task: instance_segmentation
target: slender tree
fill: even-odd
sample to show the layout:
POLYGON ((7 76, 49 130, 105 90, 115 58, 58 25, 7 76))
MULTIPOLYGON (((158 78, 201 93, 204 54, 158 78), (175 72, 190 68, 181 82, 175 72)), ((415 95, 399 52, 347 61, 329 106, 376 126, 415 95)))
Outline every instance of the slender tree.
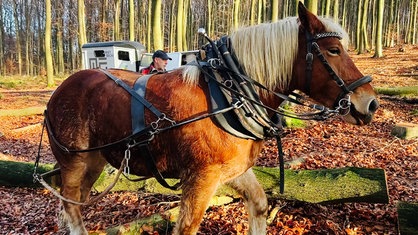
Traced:
POLYGON ((233 8, 233 25, 234 29, 237 29, 239 26, 239 21, 240 21, 239 17, 240 13, 239 15, 240 7, 240 0, 234 0, 233 3, 234 1, 233 8))
POLYGON ((358 53, 360 54, 364 53, 367 49, 368 48, 367 29, 367 24, 368 8, 369 0, 364 0, 361 8, 361 17, 359 23, 360 24, 359 29, 359 35, 358 33, 359 38, 358 53))
POLYGON ((163 49, 164 49, 163 39, 162 36, 161 17, 161 12, 162 4, 161 0, 153 0, 152 9, 153 7, 152 14, 152 26, 153 46, 154 50, 163 49))
POLYGON ((318 0, 305 0, 305 4, 310 11, 315 14, 317 14, 318 10, 318 0))
MULTIPOLYGON (((188 39, 188 36, 189 35, 192 33, 191 30, 193 28, 191 23, 189 26, 189 22, 193 22, 191 13, 190 15, 189 13, 190 7, 190 0, 184 0, 185 2, 185 4, 183 6, 184 9, 183 10, 184 17, 183 18, 183 24, 182 26, 184 27, 182 31, 182 35, 183 39, 182 38, 183 46, 184 47, 182 47, 184 51, 187 51, 189 46, 188 44, 190 43, 188 39)), ((189 37, 189 38, 193 38, 191 37, 189 37)))
POLYGON ((376 30, 377 28, 375 40, 376 38, 375 47, 375 52, 374 57, 377 58, 383 57, 383 48, 382 44, 383 38, 383 26, 384 6, 384 0, 378 0, 377 3, 377 23, 376 30))
POLYGON ((15 23, 14 26, 15 24, 16 43, 16 50, 18 61, 18 70, 20 77, 22 74, 22 55, 21 42, 20 23, 19 19, 20 21, 19 14, 20 16, 19 9, 20 3, 16 2, 19 0, 13 0, 13 11, 15 23))
POLYGON ((147 43, 146 43, 148 52, 149 51, 151 51, 153 45, 152 44, 152 40, 151 42, 152 36, 151 34, 152 30, 152 18, 153 14, 152 10, 153 8, 154 0, 148 0, 147 17, 147 24, 146 37, 147 43))
MULTIPOLYGON (((85 5, 84 0, 78 0, 78 39, 79 45, 80 51, 79 49, 79 54, 78 58, 81 58, 81 47, 86 43, 87 43, 86 29, 85 20, 85 5)), ((84 67, 84 61, 80 59, 81 60, 81 64, 84 69, 85 65, 84 67)))
POLYGON ((120 40, 121 40, 120 20, 121 10, 121 0, 115 0, 114 11, 114 34, 113 39, 117 41, 120 40))
POLYGON ((52 22, 51 18, 52 12, 51 14, 52 9, 51 4, 51 0, 45 0, 46 19, 45 26, 45 59, 46 63, 47 79, 47 83, 48 87, 51 87, 55 85, 54 80, 53 73, 53 69, 51 41, 51 34, 52 22))
POLYGON ((177 44, 177 50, 179 51, 183 51, 183 31, 184 25, 183 27, 184 17, 184 1, 182 0, 177 0, 178 9, 177 10, 177 30, 176 34, 177 44))
MULTIPOLYGON (((4 22, 3 18, 4 18, 2 9, 1 11, 0 9, 0 55, 5 55, 4 44, 5 33, 4 30, 4 22)), ((5 65, 5 60, 4 56, 0 56, 0 75, 5 75, 6 68, 5 65)), ((3 0, 0 0, 0 6, 3 6, 3 0)))
POLYGON ((134 41, 135 39, 135 11, 134 0, 129 0, 129 39, 130 41, 134 41))
POLYGON ((328 17, 330 16, 331 2, 331 0, 326 0, 325 2, 325 7, 324 5, 325 9, 324 13, 325 11, 325 16, 328 17))
POLYGON ((333 17, 336 22, 338 22, 339 18, 339 0, 334 0, 333 11, 333 17))
POLYGON ((279 10, 279 0, 272 0, 271 7, 271 21, 274 22, 278 20, 279 10))

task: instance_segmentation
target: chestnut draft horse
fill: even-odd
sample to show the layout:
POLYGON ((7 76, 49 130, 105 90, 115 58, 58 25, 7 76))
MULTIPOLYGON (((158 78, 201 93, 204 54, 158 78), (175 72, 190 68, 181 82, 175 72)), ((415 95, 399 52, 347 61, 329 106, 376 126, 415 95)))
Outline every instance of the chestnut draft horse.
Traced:
MULTIPOLYGON (((225 53, 213 48, 213 59, 199 65, 188 65, 167 73, 151 75, 147 81, 144 98, 145 107, 146 151, 136 145, 143 137, 121 141, 132 135, 133 129, 131 110, 132 95, 121 84, 133 87, 135 81, 140 75, 134 72, 119 70, 104 71, 95 69, 79 71, 64 81, 53 94, 48 104, 45 115, 51 148, 60 168, 62 185, 60 193, 63 199, 63 214, 71 234, 88 234, 82 221, 81 206, 73 202, 86 202, 92 186, 107 163, 117 168, 128 168, 130 173, 135 175, 156 177, 155 170, 163 177, 175 177, 181 180, 182 197, 180 204, 180 213, 173 234, 196 234, 211 197, 220 184, 228 184, 242 195, 248 210, 249 229, 248 234, 266 234, 267 199, 251 168, 262 148, 264 138, 274 126, 271 120, 260 121, 267 132, 261 137, 247 132, 247 138, 229 133, 214 117, 219 116, 211 106, 211 97, 209 89, 210 71, 217 78, 229 75, 245 79, 244 83, 256 86, 253 92, 241 94, 237 91, 226 91, 238 98, 229 111, 238 116, 238 111, 252 106, 265 110, 270 120, 284 98, 275 94, 287 94, 294 90, 300 90, 332 111, 345 113, 342 118, 349 123, 361 125, 371 122, 378 105, 375 92, 370 84, 370 77, 362 75, 348 55, 346 49, 347 35, 339 25, 329 20, 320 18, 307 11, 303 4, 299 3, 299 17, 288 18, 277 22, 242 28, 231 34, 228 43, 234 55, 231 61, 235 60, 240 75, 225 67, 223 60, 217 57, 225 53), (146 163, 150 157, 153 164, 146 163), (118 78, 113 81, 109 77, 118 78)), ((234 87, 227 80, 214 83, 226 90, 234 87)))

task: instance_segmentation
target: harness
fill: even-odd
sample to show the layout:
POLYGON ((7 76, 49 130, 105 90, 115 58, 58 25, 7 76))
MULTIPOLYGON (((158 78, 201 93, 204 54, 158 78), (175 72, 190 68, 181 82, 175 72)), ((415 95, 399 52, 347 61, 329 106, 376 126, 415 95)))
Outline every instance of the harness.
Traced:
MULTIPOLYGON (((309 95, 312 76, 313 51, 325 67, 333 79, 342 90, 335 102, 333 110, 321 105, 313 104, 305 104, 303 98, 294 94, 295 98, 269 90, 265 86, 246 76, 240 66, 235 56, 229 37, 223 37, 214 43, 204 32, 199 30, 200 34, 204 36, 209 42, 204 48, 207 58, 190 64, 199 67, 204 75, 209 88, 212 106, 211 112, 183 120, 177 121, 172 120, 156 108, 144 98, 146 83, 148 76, 135 85, 137 89, 133 89, 121 80, 105 70, 101 70, 106 76, 124 89, 131 95, 136 107, 142 106, 138 109, 149 109, 157 118, 149 125, 144 125, 143 117, 133 117, 133 134, 122 139, 105 145, 82 150, 76 149, 69 149, 58 142, 54 135, 45 110, 45 118, 44 125, 55 144, 65 152, 82 152, 95 151, 111 147, 120 144, 126 144, 125 156, 121 164, 119 172, 123 171, 127 176, 129 172, 130 148, 138 147, 141 154, 146 157, 146 165, 158 182, 165 187, 175 190, 180 187, 180 183, 172 186, 168 184, 157 168, 153 157, 148 148, 149 144, 155 135, 170 129, 175 128, 206 118, 212 118, 226 131, 238 137, 256 140, 260 140, 269 137, 275 137, 277 142, 280 173, 280 193, 284 192, 284 156, 281 141, 282 126, 279 121, 281 115, 305 120, 310 119, 323 120, 342 112, 349 113, 351 104, 350 95, 356 88, 371 81, 371 76, 366 76, 348 85, 335 73, 320 50, 317 40, 328 37, 336 37, 341 39, 341 34, 334 32, 311 35, 307 32, 307 48, 306 89, 309 95), (292 113, 279 108, 268 107, 261 102, 256 89, 264 90, 284 100, 308 107, 316 111, 302 114, 292 113), (169 122, 168 126, 161 127, 160 122, 169 122), (274 113, 273 117, 269 117, 267 111, 274 113)), ((44 177, 54 173, 36 174, 40 156, 39 150, 35 163, 33 178, 42 183, 44 177)))

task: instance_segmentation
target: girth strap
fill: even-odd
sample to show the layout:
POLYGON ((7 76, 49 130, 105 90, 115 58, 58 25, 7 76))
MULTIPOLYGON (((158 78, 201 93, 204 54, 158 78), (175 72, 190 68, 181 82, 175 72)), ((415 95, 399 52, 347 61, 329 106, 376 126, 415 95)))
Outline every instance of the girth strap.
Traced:
POLYGON ((181 182, 178 183, 172 186, 168 184, 168 183, 157 168, 156 163, 148 147, 148 142, 144 144, 138 145, 138 150, 139 148, 140 155, 145 157, 145 162, 147 169, 151 171, 152 174, 159 183, 163 186, 169 189, 174 190, 178 190, 181 186, 181 182))

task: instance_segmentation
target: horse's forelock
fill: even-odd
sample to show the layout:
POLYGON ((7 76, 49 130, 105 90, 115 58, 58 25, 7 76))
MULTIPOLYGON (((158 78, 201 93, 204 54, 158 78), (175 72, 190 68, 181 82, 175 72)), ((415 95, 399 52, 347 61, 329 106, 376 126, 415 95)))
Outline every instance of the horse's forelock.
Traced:
POLYGON ((321 22, 323 23, 325 27, 327 32, 336 32, 341 33, 342 37, 342 38, 341 42, 345 49, 347 49, 349 44, 349 37, 347 33, 342 27, 340 24, 336 23, 333 19, 327 18, 320 18, 321 22))

